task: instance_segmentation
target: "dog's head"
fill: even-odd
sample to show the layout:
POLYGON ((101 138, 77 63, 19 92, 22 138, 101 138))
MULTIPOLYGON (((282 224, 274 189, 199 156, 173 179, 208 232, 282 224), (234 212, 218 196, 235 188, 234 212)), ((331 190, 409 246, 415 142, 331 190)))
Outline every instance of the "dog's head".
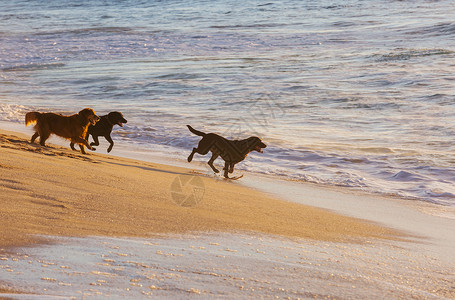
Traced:
POLYGON ((108 119, 110 123, 114 125, 116 124, 120 126, 121 127, 123 127, 123 124, 127 123, 127 120, 123 117, 122 113, 115 111, 114 112, 110 112, 108 115, 108 119))
POLYGON ((260 138, 256 137, 251 137, 247 139, 250 150, 250 151, 254 151, 253 150, 258 152, 263 153, 263 151, 262 149, 267 147, 261 140, 260 138))
POLYGON ((100 119, 100 117, 96 115, 94 110, 90 108, 85 108, 78 113, 83 119, 89 122, 90 122, 91 125, 95 125, 97 121, 101 120, 100 119))

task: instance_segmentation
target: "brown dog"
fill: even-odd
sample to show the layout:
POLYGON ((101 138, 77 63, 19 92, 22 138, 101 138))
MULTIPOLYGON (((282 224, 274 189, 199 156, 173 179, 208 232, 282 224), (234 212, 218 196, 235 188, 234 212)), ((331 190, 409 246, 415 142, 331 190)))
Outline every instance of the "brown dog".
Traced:
POLYGON ((92 148, 85 138, 88 128, 90 124, 94 125, 100 118, 95 113, 93 109, 89 108, 85 108, 78 113, 70 116, 65 116, 54 113, 50 113, 30 112, 25 115, 25 122, 26 126, 34 122, 38 123, 34 127, 35 133, 30 140, 32 144, 39 135, 40 137, 40 145, 45 147, 45 142, 52 133, 69 140, 73 143, 78 143, 82 154, 86 154, 84 146, 92 150, 92 148))
POLYGON ((221 156, 225 162, 224 173, 224 178, 229 178, 227 173, 232 173, 234 170, 234 165, 239 162, 245 159, 248 154, 252 151, 256 151, 262 153, 262 148, 268 147, 257 137, 252 137, 242 140, 228 140, 214 133, 208 133, 208 134, 198 131, 187 125, 190 131, 195 134, 203 137, 199 142, 197 148, 193 148, 192 152, 188 158, 188 162, 191 162, 195 153, 198 153, 204 155, 210 151, 212 152, 212 156, 208 162, 209 165, 216 174, 220 171, 213 166, 214 160, 219 156, 221 156))
MULTIPOLYGON (((110 143, 110 145, 107 150, 108 154, 112 150, 114 143, 111 137, 111 133, 113 129, 114 125, 118 125, 123 128, 123 124, 127 123, 127 120, 123 116, 121 112, 115 111, 103 116, 100 116, 100 120, 96 124, 95 126, 89 126, 87 131, 86 140, 89 141, 89 135, 92 135, 94 142, 90 143, 91 146, 99 146, 99 141, 98 136, 104 136, 106 140, 110 143)), ((74 150, 73 142, 70 145, 73 150, 74 150)), ((95 148, 92 149, 95 150, 95 148)))

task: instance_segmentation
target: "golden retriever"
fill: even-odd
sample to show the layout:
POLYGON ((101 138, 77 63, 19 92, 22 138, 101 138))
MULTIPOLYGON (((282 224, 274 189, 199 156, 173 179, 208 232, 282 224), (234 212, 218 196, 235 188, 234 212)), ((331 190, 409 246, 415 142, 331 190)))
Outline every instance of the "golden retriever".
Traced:
POLYGON ((59 114, 53 113, 28 112, 25 116, 25 123, 27 127, 30 123, 37 122, 34 127, 35 133, 30 140, 32 144, 39 135, 40 139, 40 145, 45 147, 45 142, 51 134, 54 134, 67 139, 74 143, 78 143, 82 154, 86 154, 84 147, 85 146, 91 150, 93 150, 85 138, 88 128, 90 124, 94 125, 100 118, 95 113, 93 109, 89 108, 85 108, 78 113, 70 116, 64 116, 59 114))
MULTIPOLYGON (((110 144, 107 150, 108 154, 112 150, 114 143, 111 137, 111 133, 113 129, 114 125, 118 125, 121 127, 128 122, 123 116, 121 112, 115 111, 103 116, 100 116, 100 120, 96 124, 95 126, 89 126, 87 131, 86 140, 89 141, 89 135, 92 135, 94 142, 90 143, 91 146, 99 146, 99 141, 98 137, 103 136, 110 144)), ((70 146, 74 151, 74 144, 71 142, 70 146)), ((93 150, 97 150, 94 147, 93 150)))
POLYGON ((220 171, 214 167, 213 162, 219 155, 225 161, 224 172, 224 177, 229 179, 228 174, 233 172, 235 164, 245 159, 248 154, 252 151, 256 151, 262 153, 262 149, 268 147, 257 137, 252 137, 242 140, 229 140, 216 134, 212 133, 207 134, 197 130, 188 125, 187 126, 192 133, 203 137, 199 142, 197 148, 193 148, 192 152, 188 158, 188 162, 191 162, 195 153, 198 153, 204 155, 210 151, 212 152, 212 156, 208 162, 209 165, 216 174, 220 171))

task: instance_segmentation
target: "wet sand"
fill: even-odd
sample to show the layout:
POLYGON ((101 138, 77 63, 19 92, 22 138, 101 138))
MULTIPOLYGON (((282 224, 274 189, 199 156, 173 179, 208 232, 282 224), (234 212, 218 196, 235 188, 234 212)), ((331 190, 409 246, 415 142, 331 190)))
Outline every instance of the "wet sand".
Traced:
MULTIPOLYGON (((178 297, 199 296, 227 298, 233 295, 237 298, 281 296, 286 297, 312 297, 373 298, 386 294, 392 298, 451 298, 455 294, 452 284, 454 276, 452 266, 416 247, 429 241, 395 224, 389 227, 382 213, 369 221, 341 215, 327 210, 282 200, 243 186, 237 181, 228 181, 192 170, 94 153, 83 155, 68 148, 54 145, 44 147, 29 144, 28 136, 0 130, 0 215, 0 292, 5 297, 22 298, 10 292, 17 290, 30 294, 71 297, 178 297)), ((325 189, 311 189, 310 198, 337 201, 325 189)), ((356 211, 356 203, 350 203, 351 209, 356 211)))
POLYGON ((91 237, 77 238, 55 237, 55 243, 27 249, 27 253, 11 253, 0 257, 6 259, 4 268, 0 268, 0 278, 8 276, 8 280, 22 287, 28 298, 18 295, 10 295, 15 299, 30 299, 30 295, 58 296, 62 299, 215 299, 423 299, 452 299, 455 295, 452 287, 455 277, 453 270, 422 253, 413 251, 413 244, 397 242, 392 246, 389 241, 381 240, 364 244, 338 243, 323 241, 279 238, 260 234, 248 235, 219 233, 196 235, 168 235, 151 239, 91 237))

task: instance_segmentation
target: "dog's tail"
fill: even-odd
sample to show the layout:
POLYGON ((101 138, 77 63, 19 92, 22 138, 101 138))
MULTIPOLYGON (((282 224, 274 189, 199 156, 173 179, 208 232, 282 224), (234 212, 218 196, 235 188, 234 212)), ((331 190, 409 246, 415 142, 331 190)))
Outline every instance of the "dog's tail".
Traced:
POLYGON ((192 133, 199 136, 204 136, 207 134, 200 131, 196 130, 189 125, 187 125, 187 126, 192 133))
POLYGON ((39 117, 42 114, 38 112, 28 112, 25 116, 25 123, 27 127, 30 123, 32 123, 37 122, 39 117))

